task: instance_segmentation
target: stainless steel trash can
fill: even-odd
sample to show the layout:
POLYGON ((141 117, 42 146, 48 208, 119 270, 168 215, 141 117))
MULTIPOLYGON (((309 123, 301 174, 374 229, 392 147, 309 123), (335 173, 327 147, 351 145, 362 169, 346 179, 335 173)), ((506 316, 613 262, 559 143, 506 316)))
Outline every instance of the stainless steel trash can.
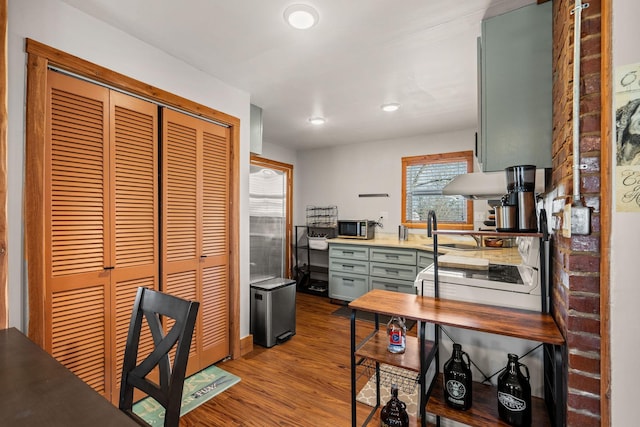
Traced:
POLYGON ((250 289, 251 311, 250 328, 253 335, 253 342, 268 348, 288 340, 296 333, 296 284, 295 280, 280 278, 274 278, 252 284, 250 289))

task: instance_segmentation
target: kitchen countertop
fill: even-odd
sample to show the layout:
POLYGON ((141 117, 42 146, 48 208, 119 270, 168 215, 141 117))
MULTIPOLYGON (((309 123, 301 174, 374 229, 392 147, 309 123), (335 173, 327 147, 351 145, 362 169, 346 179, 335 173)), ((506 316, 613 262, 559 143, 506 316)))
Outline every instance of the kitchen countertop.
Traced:
MULTIPOLYGON (((521 264, 521 258, 516 247, 506 248, 480 248, 476 250, 458 250, 451 248, 443 247, 439 246, 444 243, 459 243, 471 245, 476 245, 476 241, 470 236, 463 235, 445 236, 438 236, 439 254, 453 254, 458 256, 488 259, 490 263, 497 264, 521 264)), ((381 234, 369 240, 342 238, 333 238, 327 240, 329 244, 341 244, 373 246, 422 250, 428 252, 433 252, 432 243, 432 239, 425 234, 410 234, 408 240, 404 241, 399 240, 396 236, 388 234, 381 234)))

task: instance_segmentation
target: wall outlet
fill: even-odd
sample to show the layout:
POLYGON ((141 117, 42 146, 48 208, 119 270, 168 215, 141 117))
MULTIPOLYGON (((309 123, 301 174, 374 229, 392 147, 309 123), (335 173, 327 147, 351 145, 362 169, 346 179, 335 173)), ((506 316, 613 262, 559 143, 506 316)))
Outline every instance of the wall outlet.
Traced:
POLYGON ((379 216, 378 222, 380 222, 380 224, 384 224, 388 218, 389 214, 388 211, 380 211, 379 216))

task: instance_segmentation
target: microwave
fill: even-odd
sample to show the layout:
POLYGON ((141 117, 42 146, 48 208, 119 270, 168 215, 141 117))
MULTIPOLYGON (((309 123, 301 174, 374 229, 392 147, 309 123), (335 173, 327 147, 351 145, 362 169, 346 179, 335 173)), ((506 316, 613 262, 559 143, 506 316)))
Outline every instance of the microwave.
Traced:
POLYGON ((375 235, 375 228, 376 222, 369 220, 338 220, 338 238, 345 238, 368 239, 373 239, 375 235))

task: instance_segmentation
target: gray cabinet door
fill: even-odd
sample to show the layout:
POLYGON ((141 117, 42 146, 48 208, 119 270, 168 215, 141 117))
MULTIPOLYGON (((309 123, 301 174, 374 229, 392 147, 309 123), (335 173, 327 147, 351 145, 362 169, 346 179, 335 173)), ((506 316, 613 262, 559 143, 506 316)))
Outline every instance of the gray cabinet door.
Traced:
POLYGON ((352 245, 338 245, 330 243, 329 248, 329 258, 341 258, 367 261, 369 258, 369 248, 366 246, 362 246, 354 244, 352 245))
POLYGON ((369 263, 365 261, 354 260, 338 258, 330 258, 329 263, 329 269, 330 271, 351 273, 369 275, 369 263))
POLYGON ((480 76, 482 84, 480 88, 481 106, 481 153, 480 162, 484 171, 502 171, 505 167, 523 164, 532 164, 540 168, 551 168, 552 110, 552 2, 539 5, 535 4, 484 20, 482 24, 481 67, 480 76))
POLYGON ((370 261, 373 261, 389 263, 411 265, 416 266, 416 251, 407 249, 397 249, 382 247, 370 247, 370 261))
POLYGON ((369 291, 369 277, 365 275, 361 275, 348 273, 330 272, 329 275, 329 297, 332 298, 344 301, 351 301, 363 295, 369 291))
POLYGON ((410 294, 415 294, 416 290, 414 284, 414 282, 401 280, 392 279, 377 277, 370 277, 370 289, 379 289, 410 294))
POLYGON ((417 254, 417 263, 418 271, 420 271, 425 268, 429 267, 433 262, 434 257, 432 252, 418 251, 417 254))
POLYGON ((374 276, 395 279, 413 281, 417 274, 415 265, 409 265, 385 263, 370 262, 369 276, 374 276))

